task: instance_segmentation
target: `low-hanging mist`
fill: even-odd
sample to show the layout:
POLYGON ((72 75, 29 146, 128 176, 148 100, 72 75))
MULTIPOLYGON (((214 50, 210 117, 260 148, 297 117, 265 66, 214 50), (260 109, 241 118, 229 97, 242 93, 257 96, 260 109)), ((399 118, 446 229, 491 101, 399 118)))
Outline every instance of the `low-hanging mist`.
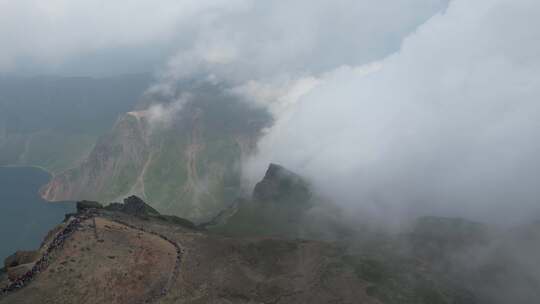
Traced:
POLYGON ((340 0, 336 1, 318 0, 267 1, 247 0, 167 0, 158 2, 149 0, 119 0, 114 2, 97 0, 70 1, 66 0, 23 0, 14 2, 2 0, 0 4, 0 35, 3 47, 0 53, 0 73, 44 73, 88 75, 115 74, 154 68, 168 60, 163 77, 171 81, 178 77, 211 74, 227 80, 280 73, 289 73, 298 70, 309 72, 331 68, 338 64, 360 64, 396 49, 402 37, 443 7, 448 0, 404 0, 400 1, 382 0, 375 2, 367 0, 340 0))
POLYGON ((500 0, 471 1, 457 0, 451 2, 447 10, 436 15, 405 39, 399 51, 370 67, 343 67, 319 77, 316 85, 306 90, 279 115, 275 124, 259 143, 259 154, 250 161, 246 170, 249 176, 257 176, 269 161, 278 162, 312 179, 319 191, 342 205, 353 207, 364 213, 389 218, 427 214, 459 216, 508 224, 538 216, 540 129, 540 57, 540 30, 533 16, 540 12, 540 5, 537 1, 523 0, 516 1, 500 0))
POLYGON ((275 123, 265 133, 258 145, 258 153, 244 164, 245 178, 251 185, 260 179, 269 162, 276 162, 309 178, 320 194, 343 206, 372 217, 395 220, 429 214, 456 216, 508 224, 539 215, 537 182, 540 178, 538 165, 540 106, 538 102, 540 33, 533 17, 540 9, 540 5, 533 1, 484 0, 472 3, 462 0, 453 0, 445 8, 442 2, 419 1, 423 9, 411 11, 394 3, 373 5, 363 1, 355 2, 346 13, 344 7, 321 1, 304 11, 306 19, 296 18, 306 3, 299 0, 288 6, 252 4, 242 10, 219 14, 195 34, 194 44, 185 45, 169 62, 156 84, 148 92, 162 99, 177 96, 176 82, 195 77, 218 84, 227 92, 245 100, 247 106, 264 106, 274 115, 275 123), (321 17, 344 12, 343 19, 320 31, 309 25, 322 24, 321 17), (247 17, 263 10, 258 20, 247 17), (388 19, 389 14, 397 12, 397 17, 388 19))

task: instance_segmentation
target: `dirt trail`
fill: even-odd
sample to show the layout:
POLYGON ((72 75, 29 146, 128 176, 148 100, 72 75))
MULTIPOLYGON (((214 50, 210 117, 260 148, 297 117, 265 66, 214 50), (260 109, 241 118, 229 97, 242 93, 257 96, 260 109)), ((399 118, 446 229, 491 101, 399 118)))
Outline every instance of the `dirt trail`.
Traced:
POLYGON ((159 293, 152 296, 148 299, 143 302, 146 303, 153 303, 166 296, 169 292, 176 281, 180 272, 180 268, 184 251, 179 244, 165 236, 161 234, 151 231, 145 229, 128 223, 120 220, 112 220, 115 222, 128 227, 132 229, 138 230, 144 233, 148 233, 159 237, 166 241, 174 247, 176 251, 176 256, 175 265, 169 276, 169 277, 166 283, 159 293))
MULTIPOLYGON (((52 257, 55 251, 62 250, 66 241, 74 236, 72 235, 85 227, 90 227, 93 235, 99 243, 103 241, 98 234, 98 230, 103 231, 110 229, 114 229, 113 225, 118 225, 117 229, 123 230, 128 229, 139 231, 141 237, 145 234, 158 237, 173 247, 176 253, 176 257, 174 262, 174 266, 162 286, 157 289, 153 288, 148 297, 135 302, 144 303, 153 303, 157 301, 168 294, 175 282, 179 274, 182 259, 183 251, 178 244, 167 237, 158 233, 151 231, 117 220, 110 219, 97 216, 91 213, 83 213, 71 218, 64 228, 59 231, 50 242, 40 259, 36 262, 31 271, 30 271, 8 285, 7 287, 0 289, 0 299, 29 285, 34 279, 38 278, 40 273, 46 270, 50 263, 53 262, 52 257)), ((71 250, 67 248, 65 250, 71 250)))
POLYGON ((71 219, 70 220, 65 227, 58 232, 53 239, 47 246, 47 248, 43 253, 40 259, 37 260, 31 270, 26 273, 9 284, 7 287, 0 289, 0 297, 9 293, 19 290, 29 284, 38 274, 46 269, 50 262, 50 257, 53 252, 63 247, 64 243, 73 233, 79 229, 82 221, 89 219, 91 215, 85 213, 71 219))

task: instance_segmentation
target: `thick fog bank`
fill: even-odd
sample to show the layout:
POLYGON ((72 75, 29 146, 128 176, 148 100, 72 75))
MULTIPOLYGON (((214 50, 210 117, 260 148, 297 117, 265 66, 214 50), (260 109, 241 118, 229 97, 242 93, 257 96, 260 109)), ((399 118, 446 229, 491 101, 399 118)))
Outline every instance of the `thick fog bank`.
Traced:
POLYGON ((385 59, 366 67, 345 66, 314 79, 311 86, 295 96, 295 100, 279 112, 276 123, 259 143, 260 154, 248 164, 247 173, 257 176, 269 161, 277 162, 312 179, 322 193, 333 198, 338 203, 357 209, 361 212, 388 218, 410 215, 434 214, 465 217, 508 224, 539 216, 540 146, 540 27, 534 16, 540 13, 540 2, 529 0, 492 0, 476 1, 454 0, 448 9, 436 15, 405 39, 399 51, 385 59))

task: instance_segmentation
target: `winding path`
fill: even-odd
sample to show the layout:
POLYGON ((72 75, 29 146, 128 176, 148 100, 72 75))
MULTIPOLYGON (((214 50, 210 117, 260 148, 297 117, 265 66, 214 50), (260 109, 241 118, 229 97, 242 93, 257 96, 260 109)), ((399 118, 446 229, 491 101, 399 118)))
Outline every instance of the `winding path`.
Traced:
POLYGON ((82 222, 93 217, 94 215, 87 213, 83 213, 71 218, 66 226, 62 230, 57 233, 41 257, 34 265, 32 269, 12 282, 6 287, 0 289, 0 296, 3 296, 7 294, 18 290, 24 287, 34 279, 36 275, 45 270, 49 264, 51 255, 53 251, 63 246, 65 241, 79 228, 82 222))
POLYGON ((175 247, 176 253, 176 258, 175 265, 165 285, 161 290, 159 294, 152 295, 150 298, 145 300, 144 303, 150 303, 154 302, 167 295, 173 285, 176 281, 178 277, 180 269, 180 266, 184 252, 180 245, 166 236, 155 232, 151 231, 145 229, 120 220, 114 219, 110 219, 110 220, 119 224, 124 225, 132 229, 151 234, 159 237, 166 241, 175 247))
MULTIPOLYGON (((38 274, 46 269, 50 262, 52 252, 62 247, 67 239, 76 231, 80 228, 82 222, 92 219, 95 230, 95 218, 98 214, 91 212, 85 212, 72 217, 64 228, 56 234, 54 238, 50 243, 42 256, 34 265, 32 269, 5 287, 0 289, 0 298, 8 294, 16 291, 28 285, 38 274)), ((166 236, 128 223, 120 220, 108 218, 109 220, 128 227, 132 229, 157 236, 174 246, 176 253, 175 265, 167 281, 161 289, 159 293, 152 294, 149 298, 142 301, 142 303, 151 303, 155 302, 168 294, 178 277, 182 258, 184 251, 177 243, 166 236)), ((98 231, 93 232, 97 234, 98 231)))

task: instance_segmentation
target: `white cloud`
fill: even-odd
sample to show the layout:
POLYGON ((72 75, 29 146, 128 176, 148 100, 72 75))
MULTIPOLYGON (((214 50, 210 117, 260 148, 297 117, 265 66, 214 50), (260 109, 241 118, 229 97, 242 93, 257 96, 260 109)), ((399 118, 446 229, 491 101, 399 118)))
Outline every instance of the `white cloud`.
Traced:
POLYGON ((369 73, 353 68, 341 68, 320 78, 319 84, 303 95, 285 115, 279 116, 277 122, 259 144, 260 153, 247 167, 247 173, 260 175, 268 162, 277 162, 312 178, 321 190, 343 204, 386 216, 438 212, 449 214, 511 221, 539 214, 540 146, 540 25, 533 16, 540 14, 540 2, 531 0, 454 0, 446 11, 435 16, 404 41, 400 51, 383 60, 379 69, 369 73))
POLYGON ((16 71, 28 61, 40 65, 50 67, 58 66, 72 58, 95 52, 126 47, 133 49, 155 46, 162 47, 176 43, 181 36, 197 27, 199 19, 210 18, 213 10, 227 11, 241 7, 246 0, 207 0, 203 1, 185 0, 165 0, 161 1, 141 0, 118 0, 114 1, 94 0, 81 0, 77 1, 63 0, 0 0, 0 37, 2 45, 0 52, 0 71, 16 71))
POLYGON ((323 0, 255 1, 251 0, 236 8, 223 11, 217 9, 211 18, 204 18, 198 21, 198 26, 191 35, 191 41, 180 46, 178 52, 163 71, 162 82, 174 83, 182 79, 198 76, 212 75, 213 79, 233 85, 242 85, 249 81, 271 81, 294 78, 301 76, 311 77, 342 65, 353 65, 364 64, 383 57, 397 50, 402 38, 413 30, 436 12, 444 9, 448 0, 406 0, 402 1, 380 0, 376 2, 369 0, 345 0, 333 1, 323 0))
POLYGON ((157 128, 168 128, 173 122, 176 116, 181 110, 190 97, 188 95, 184 95, 172 102, 164 104, 160 103, 155 103, 151 105, 144 111, 144 116, 147 120, 150 126, 151 132, 157 128))

